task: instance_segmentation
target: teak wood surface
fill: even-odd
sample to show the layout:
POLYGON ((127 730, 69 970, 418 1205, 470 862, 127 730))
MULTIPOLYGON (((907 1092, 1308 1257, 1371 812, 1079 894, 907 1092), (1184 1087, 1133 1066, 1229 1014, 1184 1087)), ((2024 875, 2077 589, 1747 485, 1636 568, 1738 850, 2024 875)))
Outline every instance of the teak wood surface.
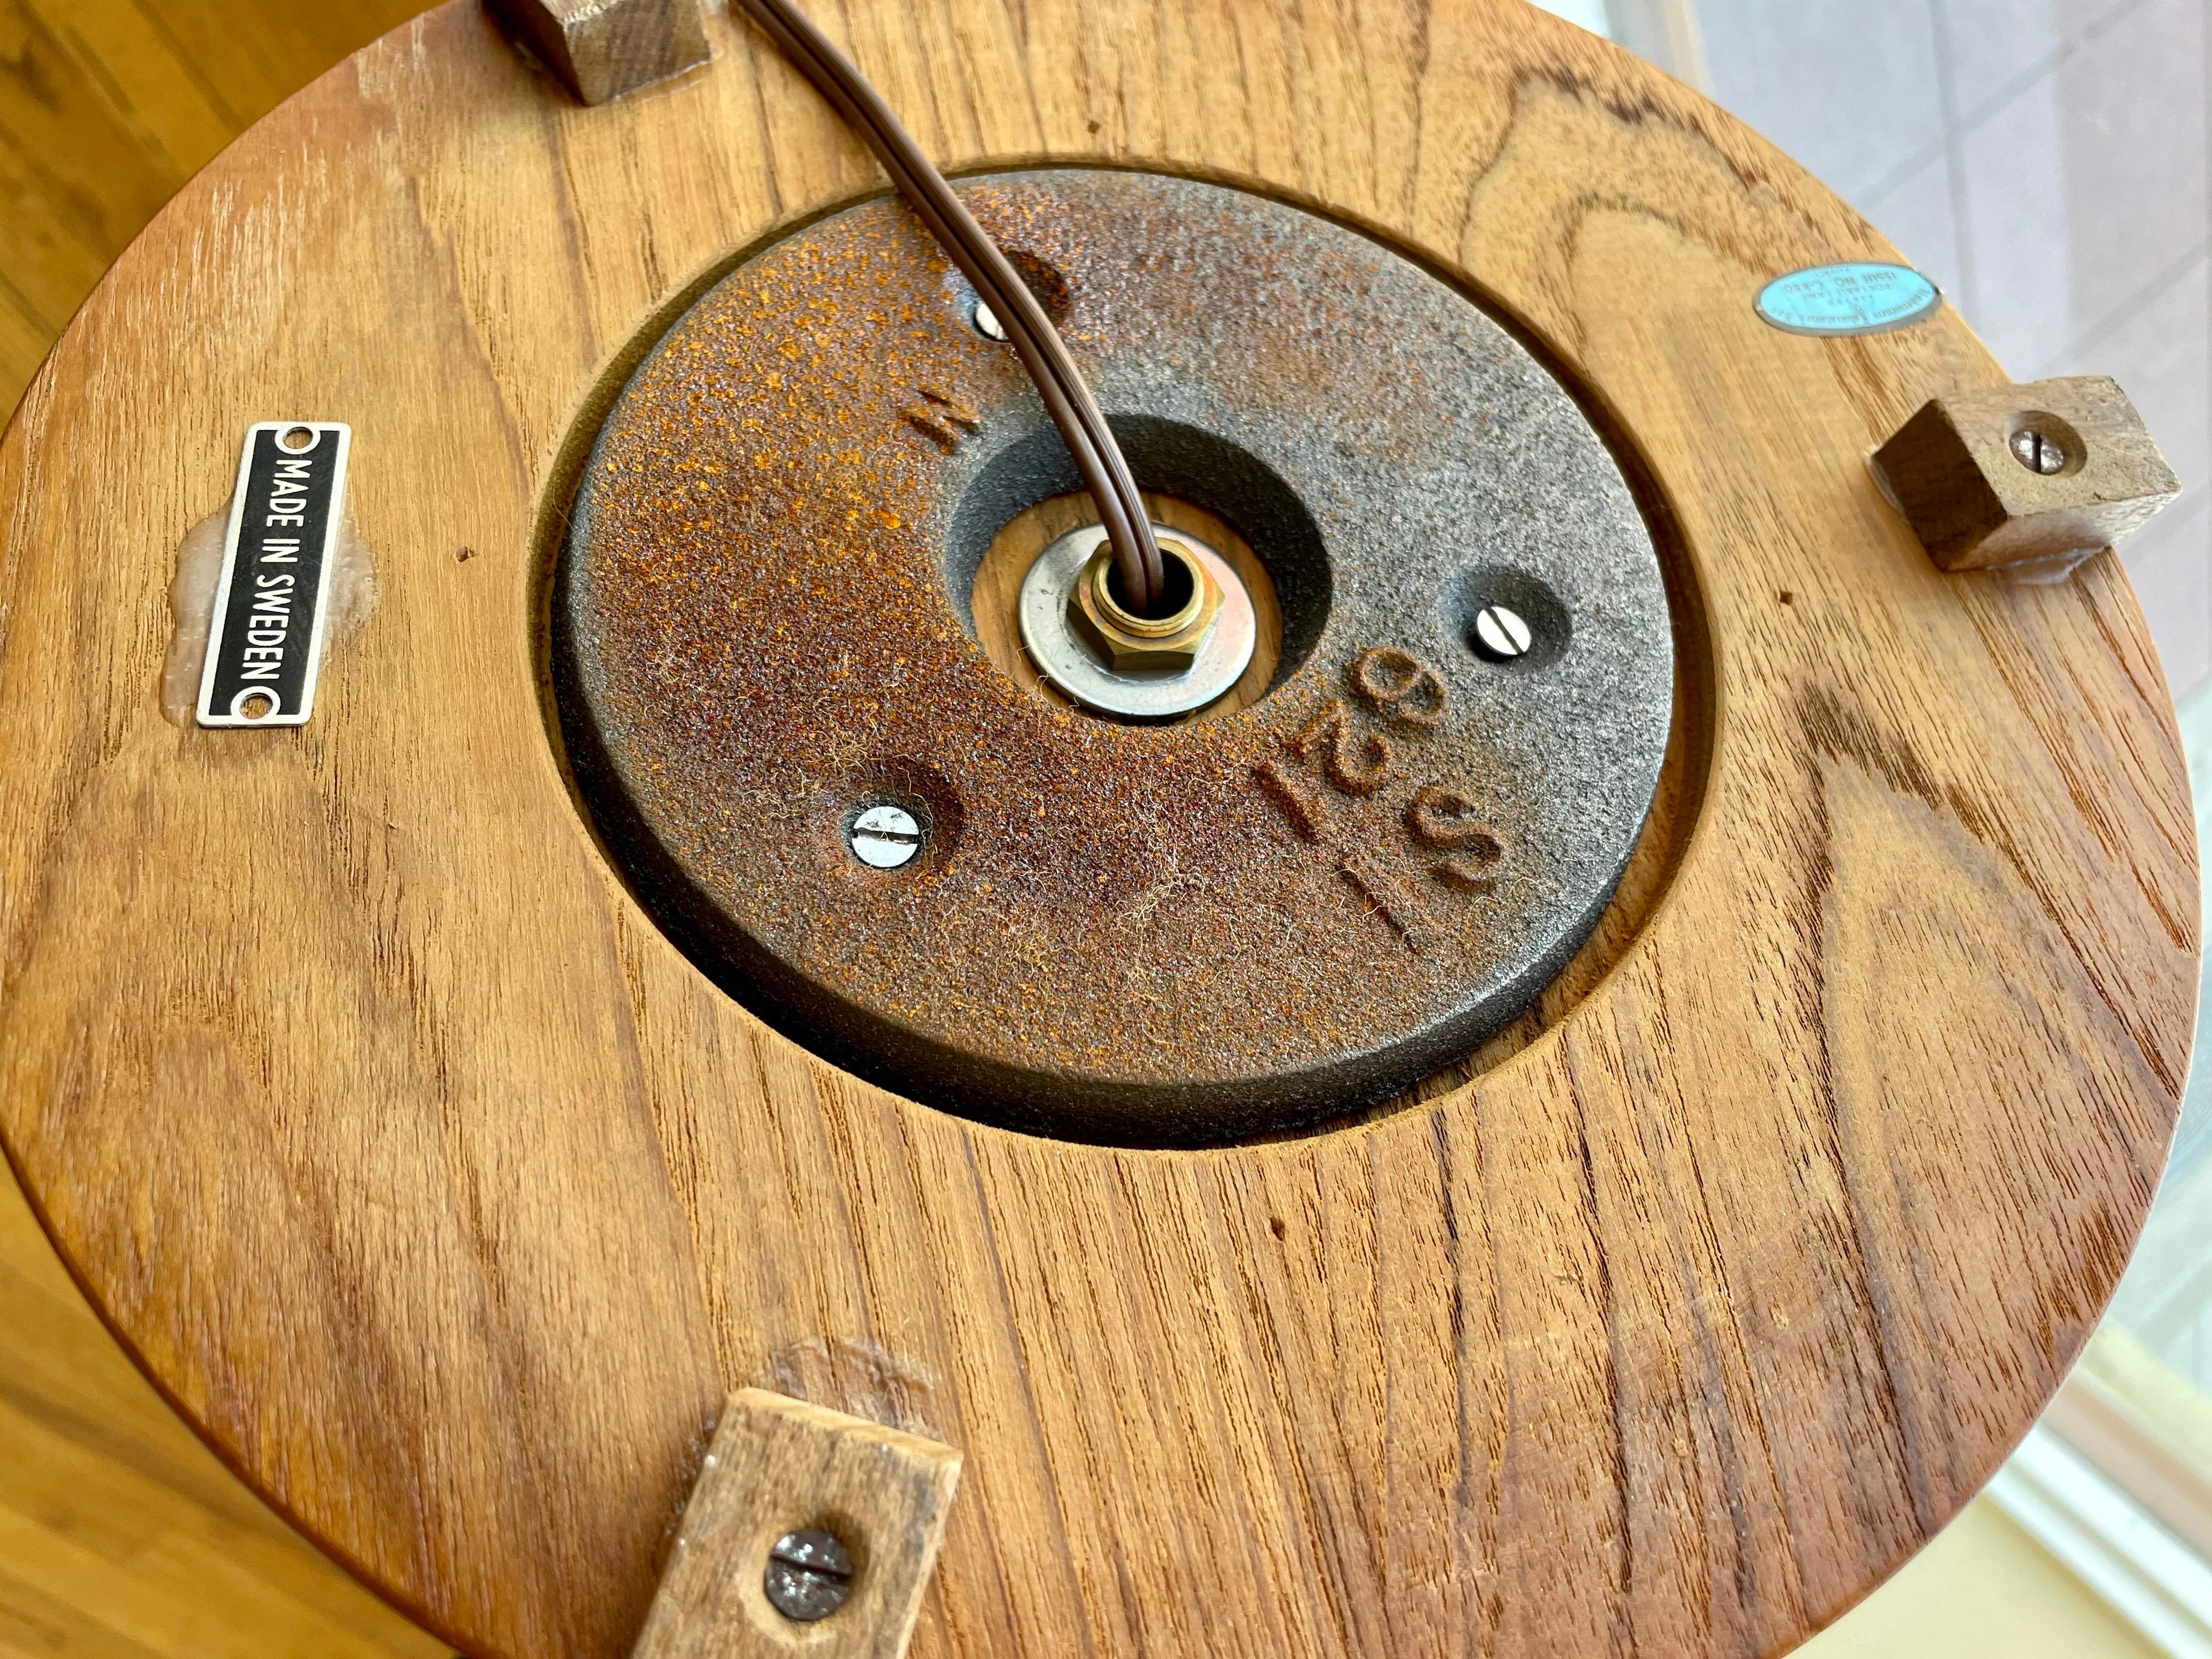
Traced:
POLYGON ((2194 832, 2167 696, 2135 598, 2109 554, 2057 585, 1940 574, 1873 488, 1865 455, 1931 394, 2005 378, 1954 314, 1874 339, 1820 343, 1758 322, 1757 287, 1794 267, 1893 252, 1830 192, 1702 98, 1521 1, 1074 0, 1007 11, 972 0, 860 0, 827 18, 941 161, 959 169, 1083 160, 1205 174, 1340 215, 1481 291, 1553 356, 1615 435, 1668 550, 1685 669, 1671 777, 1620 906, 1534 1018, 1406 1108, 1267 1146, 1173 1154, 1066 1146, 976 1128, 852 1080, 764 1028, 713 988, 646 921, 575 811, 549 730, 539 673, 546 560, 590 418, 657 319, 763 237, 880 186, 866 154, 763 43, 714 16, 713 65, 609 106, 578 107, 458 0, 358 56, 278 110, 185 190, 107 277, 36 381, 0 456, 0 1133, 46 1225, 119 1335, 210 1443, 333 1553, 472 1653, 619 1655, 638 1632, 726 1392, 755 1383, 954 1445, 966 1468, 912 1650, 928 1658, 1778 1653, 1849 1607, 1962 1504, 2036 1415, 2111 1291, 2159 1170, 2186 1064, 2198 947, 2194 832), (309 415, 355 423, 351 503, 385 596, 296 732, 180 731, 157 708, 177 544, 224 501, 249 421, 309 415))

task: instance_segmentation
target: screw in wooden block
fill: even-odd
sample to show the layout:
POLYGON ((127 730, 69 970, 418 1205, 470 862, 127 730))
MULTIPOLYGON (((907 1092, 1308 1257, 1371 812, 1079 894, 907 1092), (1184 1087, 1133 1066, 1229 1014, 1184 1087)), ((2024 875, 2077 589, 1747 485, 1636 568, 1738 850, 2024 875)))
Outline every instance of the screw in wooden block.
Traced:
POLYGON ((2063 471, 2069 464, 2069 456, 2063 442, 2053 434, 2032 424, 2021 428, 2011 438, 2011 447, 2015 459, 2030 471, 2044 476, 2053 476, 2063 471))
POLYGON ((487 0, 487 4, 509 33, 541 60, 586 104, 600 104, 706 62, 709 55, 698 0, 487 0))
POLYGON ((835 1534, 820 1528, 806 1528, 784 1534, 771 1547, 763 1577, 763 1590, 771 1604, 787 1619, 804 1623, 824 1619, 844 1605, 853 1589, 854 1564, 849 1550, 835 1534))
POLYGON ((2056 575, 2142 526, 2178 495, 2180 485, 2129 398, 2110 377, 2081 376, 1950 393, 1929 401, 1875 453, 1876 476, 1939 568, 1951 571, 2012 566, 2056 575))
POLYGON ((765 1391, 747 1389, 730 1396, 689 1501, 659 1587, 629 1659, 901 1659, 907 1650, 940 1543, 959 1468, 961 1454, 946 1445, 765 1391))

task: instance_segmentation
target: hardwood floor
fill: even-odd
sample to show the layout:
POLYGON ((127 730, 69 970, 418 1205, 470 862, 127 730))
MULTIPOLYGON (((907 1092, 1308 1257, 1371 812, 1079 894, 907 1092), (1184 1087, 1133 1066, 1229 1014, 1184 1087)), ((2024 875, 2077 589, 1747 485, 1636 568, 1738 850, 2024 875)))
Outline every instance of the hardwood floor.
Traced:
MULTIPOLYGON (((377 1601, 264 1507, 185 1427, 124 1356, 71 1284, 10 1177, 0 1170, 0 1659, 437 1659, 449 1650, 377 1601)), ((408 0, 0 0, 0 412, 11 410, 52 343, 112 259, 191 173, 284 96, 421 7, 408 0)))
POLYGON ((109 264, 185 179, 267 109, 356 48, 425 8, 422 0, 0 0, 0 410, 11 410, 50 344, 109 264))
POLYGON ((382 1605, 289 1530, 200 1444, 125 1358, 69 1280, 12 1180, 0 1174, 0 1659, 149 1659, 173 1655, 201 1659, 435 1659, 449 1651, 382 1605))

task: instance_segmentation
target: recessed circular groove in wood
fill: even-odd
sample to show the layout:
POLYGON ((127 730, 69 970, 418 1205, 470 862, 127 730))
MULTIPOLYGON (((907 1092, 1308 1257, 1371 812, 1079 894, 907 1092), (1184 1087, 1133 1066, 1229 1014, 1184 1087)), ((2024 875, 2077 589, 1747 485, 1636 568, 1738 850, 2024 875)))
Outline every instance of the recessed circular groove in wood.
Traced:
POLYGON ((1644 64, 1517 3, 1463 0, 1417 41, 1223 1, 1048 9, 1016 40, 963 0, 851 14, 861 65, 921 121, 929 43, 957 38, 994 95, 921 136, 955 171, 1092 162, 1224 180, 1376 233, 1546 342, 1627 468, 1666 556, 1686 678, 1664 800, 1611 920, 1538 1018, 1411 1106, 1284 1143, 1166 1156, 1052 1143, 963 1124, 838 1074, 714 993, 621 890, 559 777, 538 690, 541 556, 572 482, 555 459, 614 343, 679 308, 687 279, 878 183, 797 77, 717 14, 711 68, 593 111, 558 106, 470 3, 445 6, 279 110, 191 183, 89 301, 0 443, 8 652, 0 659, 0 1139, 77 1280, 209 1443, 334 1555, 469 1652, 525 1659, 626 1652, 727 1389, 754 1384, 959 1446, 968 1463, 913 1651, 917 1659, 1020 1659, 1055 1641, 1105 1658, 1778 1654, 1852 1606, 1975 1492, 2039 1411, 2107 1300, 2148 1201, 2185 1074, 2198 957, 2193 817, 2155 654, 2116 558, 2048 586, 1939 574, 1867 478, 1864 457, 1929 398, 2004 378, 1955 314, 1838 344, 1767 329, 1752 300, 1784 271, 1898 252, 1757 136, 1644 64), (297 732, 177 731, 155 707, 173 548, 227 498, 250 421, 350 420, 353 507, 385 595, 297 732))
MULTIPOLYGON (((1193 749, 1197 735, 1092 754, 1079 763, 1068 739, 1081 739, 1081 724, 1010 719, 1000 696, 972 674, 933 697, 927 736, 869 737, 864 747, 941 741, 942 750, 915 749, 897 775, 937 779, 927 791, 940 805, 914 808, 925 823, 954 810, 957 788, 1005 820, 994 830, 963 836, 960 852, 935 836, 932 843, 959 865, 980 865, 990 879, 928 865, 963 882, 959 898, 935 896, 936 878, 847 894, 842 856, 819 868, 813 792, 841 787, 846 735, 896 718, 897 704, 878 706, 866 672, 848 690, 843 671, 807 692, 778 690, 799 665, 854 660, 917 665, 931 684, 944 674, 942 612, 958 611, 995 660, 1005 658, 998 618, 973 613, 965 573, 980 558, 1015 562, 994 586, 1007 600, 1042 543, 1009 544, 1026 511, 980 553, 989 527, 1033 496, 1051 457, 1032 457, 1034 431, 1017 400, 1010 413, 1001 356, 969 326, 957 280, 902 216, 878 204, 817 222, 743 263, 683 323, 670 343, 623 357, 643 362, 617 418, 616 436, 599 437, 586 501, 557 521, 570 537, 567 566, 587 589, 555 602, 564 689, 556 702, 559 717, 584 744, 592 784, 579 802, 617 849, 651 915, 718 986, 823 1057, 930 1106, 1042 1134, 1134 1145, 1232 1144, 1286 1125, 1364 1111, 1441 1062, 1458 1072, 1500 1016, 1478 1011, 1475 1023, 1455 990, 1440 1009, 1457 1032, 1420 1039, 1413 1063, 1395 1062, 1380 1087, 1345 1073, 1325 1044, 1315 1082, 1292 1085, 1296 1103, 1286 1113, 1267 1104, 1266 1077, 1242 1068, 1264 1056, 1287 1079, 1301 1074, 1273 1056, 1303 1041, 1316 1015, 1357 1028, 1374 1014, 1355 1012, 1346 993, 1369 991, 1376 975, 1396 978, 1410 965, 1395 921, 1377 926, 1357 876, 1328 878, 1331 859, 1379 857, 1406 861, 1419 881, 1419 846, 1397 849, 1399 804, 1367 808, 1331 831, 1346 849, 1298 852, 1272 808, 1238 801, 1233 785, 1221 805, 1218 776, 1242 777, 1264 756, 1297 769, 1296 735, 1334 681, 1334 666, 1307 668, 1304 659, 1326 633, 1334 656, 1399 637, 1473 701, 1452 723, 1484 734, 1468 754, 1425 752, 1418 742, 1404 764, 1476 790, 1537 861, 1589 860, 1595 800, 1574 781, 1596 764, 1589 750, 1594 732, 1627 721, 1598 775, 1637 772, 1648 792, 1655 781, 1670 702, 1672 646, 1662 646, 1656 730, 1633 730, 1650 675, 1637 666, 1636 628, 1673 635, 1649 532, 1587 425, 1577 425, 1570 404, 1588 410, 1588 392, 1563 399, 1557 362, 1548 376, 1470 307, 1458 284, 1438 284, 1364 234, 1322 238, 1311 216, 1252 206, 1249 197, 1126 171, 1067 170, 969 178, 974 205, 1012 246, 1028 243, 1041 276, 1056 288, 1096 365, 1120 389, 1111 406, 1139 474, 1182 478, 1205 500, 1255 527, 1295 602, 1285 641, 1294 653, 1277 665, 1276 649, 1254 665, 1261 685, 1304 681, 1295 707, 1267 710, 1280 733, 1242 731, 1193 749), (1215 920, 1195 951, 1171 930, 1158 934, 1162 961, 1185 989, 1178 997, 1176 1066, 1143 1094, 1166 1093, 1159 1108, 1101 1097, 1081 1073, 1062 1067, 1088 1063, 1089 1020, 1063 1038, 1047 1035, 1048 1011, 1112 1005, 1133 962, 1127 950, 1110 951, 1063 987, 1066 996, 1036 990, 1044 972, 1064 973, 1091 942, 1122 931, 1121 904, 1157 901, 1146 884, 1163 879, 1210 894, 1215 920), (1242 1039, 1239 1026, 1252 1003, 1243 988, 1228 988, 1230 1013, 1206 1014, 1189 1000, 1224 964, 1215 937, 1228 938, 1233 912, 1279 906, 1279 862, 1253 867, 1253 848, 1285 841, 1288 865, 1322 878, 1306 902, 1343 930, 1279 936, 1262 928, 1261 949, 1231 951, 1237 988, 1249 963, 1278 963, 1271 977, 1296 981, 1303 951, 1327 951, 1336 964, 1312 981, 1338 999, 1327 1009, 1286 1002, 1226 1074, 1236 1079, 1219 1107, 1208 1068, 1219 1063, 1212 1046, 1242 1039), (1477 662, 1463 639, 1455 593, 1478 566, 1534 559, 1570 592, 1589 639, 1576 650, 1581 664, 1533 681, 1504 677, 1477 662), (1000 947, 959 938, 973 917, 996 908, 994 884, 1011 893, 1048 882, 1076 858, 1100 865, 1097 881, 1085 874, 1064 902, 1030 895, 1034 932, 1057 909, 1091 921, 1078 925, 1000 987, 962 989, 939 1015, 923 1015, 915 988, 973 975, 977 957, 1000 947), (1358 371, 1309 362, 1290 344, 1319 327, 1339 341, 1380 340, 1396 328, 1403 343, 1389 352, 1350 355, 1358 362, 1389 361, 1390 385, 1401 393, 1430 378, 1483 389, 1423 416, 1400 414, 1401 425, 1346 427, 1334 443, 1315 422, 1324 409, 1374 408, 1381 390, 1358 371), (1163 852, 1141 836, 1125 849, 1114 805, 1147 780, 1127 777, 1093 801, 1079 771, 1033 805, 1023 795, 1028 778, 1067 765, 1156 767, 1182 750, 1191 750, 1173 778, 1159 780, 1163 799, 1183 800, 1161 823, 1200 814, 1203 831, 1163 852), (1192 246, 1281 237, 1286 250, 1249 269, 1221 252, 1171 281, 1124 268, 1146 238, 1188 225, 1192 246), (817 570, 814 551, 857 533, 839 516, 802 529, 808 507, 859 499, 853 486, 885 467, 892 539, 882 547, 863 539, 817 570), (1461 503, 1424 524, 1390 471, 1368 480, 1364 494, 1389 508, 1341 506, 1355 445, 1405 453, 1438 500, 1461 503), (1187 392, 1194 365, 1175 356, 1182 337, 1152 314, 1208 312, 1216 351, 1243 365, 1224 385, 1231 406, 1187 392), (902 1037, 889 1054, 846 1025, 848 998, 878 996, 875 960, 904 963, 882 992, 930 1044, 951 1045, 951 1058, 902 1037), (730 814, 714 804, 762 796, 762 787, 730 770, 732 756, 762 756, 770 766, 785 747, 809 763, 765 799, 802 803, 793 817, 778 805, 741 811, 728 828, 701 830, 730 814), (999 1030, 1022 1033, 1007 1053, 1039 1058, 1027 1094, 1000 1103, 981 1097, 999 1030), (1492 387, 1470 374, 1459 357, 1420 362, 1407 355, 1425 334, 1456 338, 1464 331, 1506 378, 1492 387), (1366 284, 1407 296, 1403 313, 1376 313, 1371 301, 1303 301, 1317 316, 1280 327, 1257 321, 1297 295, 1363 293, 1366 284), (624 668, 587 667, 635 627, 657 631, 697 611, 703 631, 652 646, 624 668), (640 706, 630 688, 654 663, 682 659, 688 666, 670 696, 692 700, 711 685, 695 709, 640 706), (866 335, 836 347, 862 369, 818 385, 805 374, 791 375, 788 353, 822 350, 856 326, 866 335), (1370 590, 1378 580, 1394 584, 1388 608, 1333 615, 1328 564, 1353 562, 1339 575, 1370 590), (624 577, 628 565, 653 572, 649 604, 610 616, 590 586, 624 577), (926 573, 917 619, 901 594, 908 580, 881 590, 885 573, 929 568, 941 533, 947 591, 933 598, 926 573), (686 733, 719 731, 744 710, 796 697, 782 722, 741 735, 733 728, 701 747, 686 733), (799 608, 825 591, 851 590, 834 632, 810 633, 799 608), (687 504, 675 521, 610 543, 609 516, 616 525, 658 511, 679 491, 687 504), (1534 767, 1551 800, 1540 811, 1486 781, 1534 767), (1439 421, 1468 422, 1472 435, 1496 428, 1496 441, 1465 443, 1449 438, 1432 459, 1419 447, 1439 421), (1005 745, 1038 750, 994 785, 981 757, 1005 745), (856 708, 817 732, 806 729, 816 706, 840 696, 860 697, 856 708), (909 942, 894 942, 896 908, 931 905, 930 919, 909 942), (1291 258, 1301 274, 1285 294, 1262 302, 1252 284, 1283 280, 1274 268, 1291 258), (1562 506, 1532 514, 1522 507, 1522 479, 1563 497, 1562 506), (796 928, 774 920, 775 906, 859 910, 834 917, 825 910, 796 928), (774 600, 756 643, 742 644, 746 616, 796 583, 790 600, 774 600), (768 916, 748 911, 769 871, 787 871, 768 916), (1164 403, 1152 388, 1162 369, 1152 366, 1163 337, 1176 391, 1164 403), (769 481, 761 490, 743 493, 723 507, 724 473, 769 481), (684 411, 703 398, 721 413, 695 434, 684 411), (677 388, 678 409, 665 413, 641 386, 677 388), (794 306, 817 332, 785 339, 794 306), (1299 495, 1333 503, 1319 529, 1299 495), (1619 574, 1591 585, 1586 569, 1622 560, 1619 574), (1565 535, 1577 551, 1562 563, 1546 540, 1565 535), (664 464, 675 469, 667 481, 642 483, 641 469, 664 464), (814 483, 805 454, 838 458, 814 483), (700 854, 673 850, 705 834, 717 849, 700 854), (625 709, 611 739, 596 709, 625 709), (744 505, 747 494, 792 502, 770 511, 744 505), (996 732, 981 749, 957 735, 969 728, 996 732), (906 316, 907 323, 881 336, 879 315, 906 316), (1343 378, 1343 390, 1321 392, 1314 377, 1343 378), (704 525, 714 526, 708 542, 682 550, 704 525), (972 432, 965 460, 952 422, 972 432), (767 385, 766 402, 749 412, 744 400, 767 385), (794 963, 793 945, 814 954, 814 966, 794 963), (1340 959, 1352 935, 1363 958, 1340 959), (1244 300, 1243 320, 1218 311, 1244 300), (914 432, 935 434, 941 457, 914 432), (1279 417, 1286 392, 1297 412, 1279 417)), ((1642 806, 1608 835, 1616 838, 1595 873, 1602 880, 1572 901, 1576 931, 1563 948, 1549 932, 1564 915, 1452 898, 1448 887, 1391 902, 1431 908, 1432 923, 1448 928, 1495 910, 1498 918, 1478 929, 1482 947, 1470 957, 1469 991, 1503 966, 1528 988, 1510 993, 1509 1011, 1534 997, 1577 951, 1606 903, 1644 816, 1642 806), (1499 940, 1532 933, 1530 944, 1494 955, 1499 940)), ((1249 560, 1249 544, 1225 521, 1201 511, 1199 530, 1249 560)), ((1278 587, 1255 563, 1269 634, 1282 612, 1278 587)), ((1389 1024, 1373 1026, 1375 1042, 1340 1042, 1332 1046, 1355 1055, 1380 1048, 1389 1024)), ((1251 690, 1211 710, 1254 706, 1251 690)), ((1388 1000, 1373 1005, 1387 1021, 1400 1018, 1388 1000)), ((1682 672, 1694 681, 1707 671, 1692 660, 1682 672)), ((1127 984, 1144 994, 1142 964, 1127 984)), ((1594 775, 1601 793, 1623 787, 1594 775)), ((1563 641, 1570 623, 1564 611, 1556 624, 1563 641)), ((1141 1027, 1116 1044, 1148 1038, 1141 1027)))

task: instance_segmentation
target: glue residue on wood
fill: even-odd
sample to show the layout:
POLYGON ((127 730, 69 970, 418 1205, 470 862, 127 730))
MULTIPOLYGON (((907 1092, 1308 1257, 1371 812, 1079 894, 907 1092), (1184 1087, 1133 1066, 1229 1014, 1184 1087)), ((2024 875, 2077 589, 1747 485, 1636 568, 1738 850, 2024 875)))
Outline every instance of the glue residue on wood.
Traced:
MULTIPOLYGON (((193 727, 214 606, 226 545, 229 509, 227 506, 195 524, 180 541, 170 593, 173 629, 161 685, 161 707, 165 718, 180 727, 193 727)), ((323 645, 325 664, 358 632, 375 607, 378 592, 368 546, 349 519, 342 521, 334 550, 323 645)))

